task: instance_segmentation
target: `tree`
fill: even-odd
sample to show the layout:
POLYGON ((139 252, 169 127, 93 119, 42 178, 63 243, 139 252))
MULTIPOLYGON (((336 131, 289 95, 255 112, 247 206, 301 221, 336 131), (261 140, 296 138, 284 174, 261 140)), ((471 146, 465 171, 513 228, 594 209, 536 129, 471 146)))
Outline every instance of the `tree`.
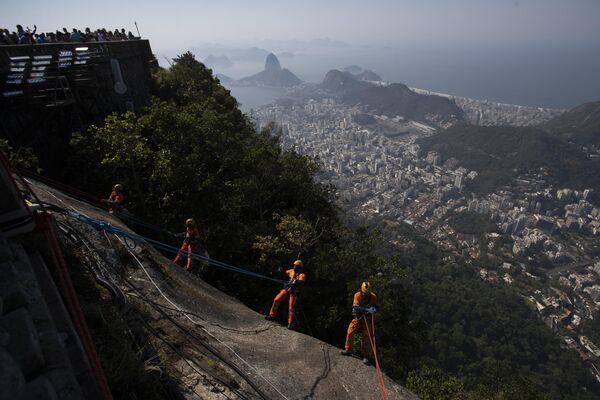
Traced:
POLYGON ((407 388, 415 392, 423 400, 484 400, 484 398, 477 396, 474 392, 469 392, 464 388, 464 383, 455 377, 449 376, 439 369, 425 366, 421 368, 410 372, 406 381, 407 388))
POLYGON ((293 255, 298 258, 316 244, 321 235, 317 232, 318 222, 313 226, 304 219, 290 215, 281 216, 275 212, 272 217, 276 224, 277 235, 256 235, 255 243, 251 246, 261 252, 260 261, 264 263, 269 255, 275 255, 279 256, 286 255, 293 255))
POLYGON ((18 149, 14 149, 9 143, 8 140, 0 139, 0 150, 7 156, 9 161, 13 167, 21 169, 29 170, 37 173, 41 173, 41 169, 39 166, 39 162, 37 158, 33 152, 31 148, 25 147, 19 147, 18 149))

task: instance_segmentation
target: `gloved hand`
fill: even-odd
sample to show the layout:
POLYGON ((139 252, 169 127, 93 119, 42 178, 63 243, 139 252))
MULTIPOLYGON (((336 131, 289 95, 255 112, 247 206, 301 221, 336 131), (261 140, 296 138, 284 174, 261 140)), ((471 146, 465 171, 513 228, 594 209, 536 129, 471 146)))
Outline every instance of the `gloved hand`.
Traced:
POLYGON ((286 282, 288 283, 284 284, 284 288, 286 289, 293 288, 293 283, 291 282, 286 282))
POLYGON ((377 312, 377 308, 375 307, 370 307, 366 309, 367 312, 371 314, 375 314, 377 312))

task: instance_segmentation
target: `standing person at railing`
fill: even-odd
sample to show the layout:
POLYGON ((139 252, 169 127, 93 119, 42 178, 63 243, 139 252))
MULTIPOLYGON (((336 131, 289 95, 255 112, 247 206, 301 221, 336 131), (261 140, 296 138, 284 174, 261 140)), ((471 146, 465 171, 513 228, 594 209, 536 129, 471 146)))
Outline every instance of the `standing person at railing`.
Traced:
POLYGON ((0 44, 3 45, 7 45, 14 44, 10 35, 9 31, 5 29, 0 29, 0 44))
POLYGON ((19 43, 22 44, 32 44, 33 42, 33 36, 36 32, 37 31, 37 27, 38 26, 34 25, 34 29, 32 33, 28 27, 27 30, 24 30, 23 27, 19 24, 16 25, 17 30, 17 34, 19 39, 19 43))
POLYGON ((80 32, 75 28, 73 28, 72 33, 71 33, 69 38, 71 42, 82 42, 83 40, 83 38, 80 32))
POLYGON ((42 32, 41 34, 37 35, 36 36, 36 43, 41 44, 48 43, 47 37, 46 37, 45 33, 42 32))

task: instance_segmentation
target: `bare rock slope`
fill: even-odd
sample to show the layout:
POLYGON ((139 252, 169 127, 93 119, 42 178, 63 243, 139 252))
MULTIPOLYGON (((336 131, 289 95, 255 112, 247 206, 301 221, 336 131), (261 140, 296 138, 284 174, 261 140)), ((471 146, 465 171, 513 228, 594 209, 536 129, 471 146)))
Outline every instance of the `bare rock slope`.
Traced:
MULTIPOLYGON (((70 221, 102 254, 121 267, 119 287, 132 299, 144 298, 148 305, 154 307, 150 312, 157 320, 172 319, 177 329, 164 329, 163 333, 174 335, 170 338, 187 357, 172 360, 171 366, 179 371, 182 390, 186 398, 215 398, 324 399, 376 399, 381 397, 374 367, 366 366, 358 359, 341 356, 340 350, 307 335, 289 330, 279 325, 265 321, 261 315, 180 268, 174 267, 167 258, 145 244, 124 244, 116 238, 77 221, 70 221), (115 253, 130 254, 124 260, 115 253), (205 374, 203 370, 218 373, 205 374)), ((59 207, 70 209, 107 222, 122 229, 128 229, 121 221, 98 209, 73 199, 41 184, 35 184, 35 190, 42 199, 59 207)), ((417 399, 417 397, 387 377, 384 377, 389 399, 417 399)), ((71 218, 57 214, 57 218, 71 218)))

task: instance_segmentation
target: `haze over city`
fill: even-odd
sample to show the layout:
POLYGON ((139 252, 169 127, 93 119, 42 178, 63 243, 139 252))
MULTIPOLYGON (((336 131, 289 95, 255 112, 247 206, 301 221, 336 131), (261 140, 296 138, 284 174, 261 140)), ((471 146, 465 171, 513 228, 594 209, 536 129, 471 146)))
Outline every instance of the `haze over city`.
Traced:
POLYGON ((202 43, 251 44, 268 39, 291 39, 308 40, 320 37, 329 37, 362 45, 483 45, 488 46, 545 44, 555 46, 571 45, 596 46, 599 29, 597 22, 600 11, 600 3, 592 0, 567 1, 563 0, 486 0, 368 1, 317 1, 311 0, 299 2, 251 1, 196 2, 179 0, 167 2, 123 2, 112 0, 88 3, 83 7, 79 1, 67 0, 59 4, 40 1, 20 2, 8 2, 4 4, 0 24, 9 28, 18 20, 23 26, 36 24, 43 29, 52 29, 56 26, 105 26, 109 20, 112 25, 134 29, 133 20, 137 21, 143 36, 149 38, 157 50, 182 49, 202 43), (54 13, 58 6, 62 11, 54 13))
MULTIPOLYGON (((111 0, 82 6, 79 2, 69 0, 60 3, 61 13, 54 13, 58 5, 40 1, 6 3, 0 18, 0 26, 11 29, 15 23, 44 30, 78 27, 106 28, 123 27, 136 33, 136 21, 142 37, 149 39, 161 65, 167 65, 166 60, 191 49, 201 59, 212 52, 227 53, 227 49, 255 46, 270 51, 290 51, 296 56, 284 62, 303 80, 319 82, 329 69, 354 64, 375 70, 386 80, 451 94, 510 103, 565 108, 593 99, 600 90, 600 53, 598 17, 600 13, 600 3, 592 0, 563 1, 557 0, 493 1, 489 0, 429 1, 308 1, 298 2, 254 1, 196 2, 186 1, 156 2, 120 2, 111 0)), ((239 64, 228 70, 214 70, 240 79, 260 67, 260 64, 239 64)))

